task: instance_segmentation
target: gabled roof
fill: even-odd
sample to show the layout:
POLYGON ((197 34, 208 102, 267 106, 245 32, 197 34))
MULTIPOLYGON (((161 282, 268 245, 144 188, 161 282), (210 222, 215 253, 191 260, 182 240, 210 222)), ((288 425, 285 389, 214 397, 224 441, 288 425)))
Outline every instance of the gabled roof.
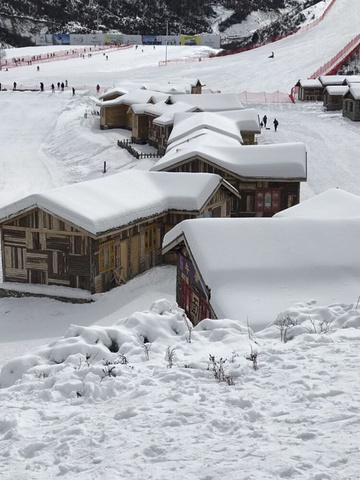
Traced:
POLYGON ((155 171, 166 171, 199 157, 212 164, 241 178, 291 180, 305 181, 307 177, 307 157, 305 145, 301 143, 274 144, 268 145, 244 145, 238 144, 224 145, 220 142, 209 142, 208 137, 202 135, 182 144, 166 153, 151 169, 155 171))
POLYGON ((191 142, 196 140, 198 144, 200 143, 206 145, 212 145, 216 146, 221 145, 225 147, 228 146, 239 146, 239 140, 229 136, 226 136, 220 133, 204 128, 201 129, 193 131, 176 141, 167 146, 166 152, 175 151, 179 152, 180 150, 185 149, 191 148, 191 142))
POLYGON ((235 122, 240 132, 253 132, 259 134, 261 133, 259 114, 254 108, 243 108, 245 109, 226 111, 220 111, 216 113, 223 116, 235 122))
POLYGON ((344 98, 347 98, 351 97, 355 100, 360 100, 360 84, 354 83, 352 84, 350 84, 349 91, 344 94, 344 98))
POLYGON ((120 87, 116 87, 118 88, 113 88, 108 90, 99 96, 99 100, 105 100, 109 97, 111 97, 115 95, 120 96, 124 95, 124 94, 128 93, 128 90, 120 87))
POLYGON ((232 137, 236 139, 240 142, 242 141, 241 135, 235 121, 213 112, 180 112, 174 114, 174 126, 168 140, 168 146, 173 142, 178 140, 192 132, 197 130, 204 129, 204 128, 212 131, 219 132, 226 136, 232 137))
POLYGON ((359 241, 360 237, 360 219, 343 220, 286 218, 227 218, 225 219, 200 219, 183 221, 165 235, 163 243, 163 252, 168 251, 181 242, 186 240, 190 253, 198 268, 201 280, 211 292, 210 303, 218 318, 227 318, 243 321, 256 330, 273 322, 281 312, 299 302, 308 302, 315 298, 321 306, 336 302, 351 303, 358 297, 360 270, 359 241))
POLYGON ((360 197, 340 189, 334 188, 321 193, 288 209, 282 211, 274 215, 274 218, 283 218, 287 217, 291 218, 334 219, 339 219, 360 218, 360 197))
POLYGON ((158 117, 154 121, 155 124, 160 125, 169 125, 173 124, 174 120, 175 113, 182 112, 190 112, 195 111, 198 107, 181 102, 177 102, 173 104, 166 101, 162 101, 152 105, 148 104, 145 109, 145 113, 158 117))
POLYGON ((348 92, 349 87, 346 85, 335 85, 337 86, 331 85, 333 86, 327 86, 325 89, 326 92, 331 96, 336 96, 343 95, 348 92))
POLYGON ((360 75, 347 75, 344 81, 344 84, 348 85, 352 83, 359 83, 360 81, 360 75))
POLYGON ((303 88, 317 88, 322 89, 323 87, 319 79, 301 79, 297 82, 296 86, 299 86, 303 88))
POLYGON ((191 92, 191 85, 186 83, 180 84, 173 84, 167 83, 163 84, 159 83, 150 83, 142 85, 142 89, 143 89, 160 92, 165 93, 170 95, 171 94, 175 95, 178 94, 190 94, 191 92))
POLYGON ((319 79, 321 83, 324 87, 331 85, 343 85, 343 84, 347 77, 346 75, 322 75, 324 76, 320 76, 319 79))
POLYGON ((225 93, 223 94, 201 94, 179 95, 175 95, 170 97, 172 102, 181 102, 188 103, 199 108, 200 110, 205 111, 212 112, 228 110, 236 110, 244 108, 237 95, 229 93, 225 93))
POLYGON ((104 101, 98 101, 97 105, 104 107, 124 104, 128 105, 146 103, 153 99, 154 103, 168 98, 168 95, 160 92, 156 92, 148 90, 139 89, 135 89, 127 93, 112 100, 104 101))
POLYGON ((94 235, 125 226, 132 222, 171 210, 190 211, 199 211, 203 208, 210 197, 221 184, 236 194, 236 190, 217 175, 202 173, 161 173, 131 170, 111 175, 98 179, 69 185, 55 189, 31 195, 0 209, 0 223, 4 223, 12 218, 31 210, 37 207, 68 221, 94 235))

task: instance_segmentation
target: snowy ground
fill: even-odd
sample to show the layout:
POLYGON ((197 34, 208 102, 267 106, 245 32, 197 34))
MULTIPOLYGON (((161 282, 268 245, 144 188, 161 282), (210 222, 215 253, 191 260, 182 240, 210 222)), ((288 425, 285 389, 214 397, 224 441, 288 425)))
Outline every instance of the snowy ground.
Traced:
MULTIPOLYGON (((41 480, 58 477, 84 479, 183 479, 272 479, 351 480, 360 478, 358 471, 359 377, 358 347, 360 314, 357 303, 342 306, 340 298, 334 306, 298 305, 290 312, 303 322, 311 317, 317 321, 332 318, 333 333, 310 335, 312 324, 291 342, 281 344, 277 328, 257 332, 256 345, 244 329, 231 323, 207 324, 193 332, 193 343, 186 343, 187 330, 176 308, 162 316, 154 311, 110 327, 133 312, 146 310, 160 297, 174 302, 175 280, 174 267, 157 268, 109 293, 97 296, 91 305, 71 305, 44 299, 0 299, 0 366, 6 365, 2 375, 3 386, 14 381, 22 368, 38 365, 14 386, 0 389, 0 479, 41 480), (125 341, 121 344, 130 366, 115 364, 116 377, 104 377, 104 358, 114 358, 100 340, 100 353, 87 368, 85 357, 71 356, 75 344, 84 353, 92 353, 101 326, 109 333, 119 328, 125 341), (211 371, 207 371, 209 354, 227 359, 226 370, 233 373, 235 386, 216 382, 211 371), (139 341, 145 330, 154 332, 149 362, 139 341), (254 371, 249 359, 250 345, 258 350, 259 371, 254 371), (167 347, 176 348, 174 366, 170 369, 165 356, 167 347), (55 352, 68 362, 56 366, 55 352), (68 328, 73 324, 90 328, 84 331, 68 328), (39 347, 54 341, 53 347, 39 347), (35 353, 28 353, 34 347, 41 348, 35 353), (66 339, 56 340, 67 332, 66 339)), ((157 67, 166 54, 163 46, 109 53, 109 61, 103 54, 41 65, 39 73, 35 65, 0 71, 0 83, 11 88, 14 81, 20 86, 33 87, 44 81, 46 92, 0 92, 0 206, 36 191, 103 175, 103 161, 107 162, 108 174, 127 168, 148 169, 155 160, 136 161, 126 152, 117 148, 115 141, 130 132, 99 131, 99 117, 92 115, 96 83, 106 88, 131 82, 146 83, 166 78, 195 77, 206 83, 206 87, 226 92, 289 91, 298 79, 308 77, 340 50, 358 32, 359 0, 339 0, 318 28, 240 55, 186 64, 157 67), (66 79, 69 83, 68 91, 51 94, 50 85, 66 79), (276 53, 273 61, 267 58, 272 49, 276 53), (74 85, 77 95, 70 95, 74 85)), ((255 105, 261 115, 280 120, 279 131, 263 131, 258 143, 304 142, 308 151, 308 181, 301 191, 304 200, 335 186, 359 195, 360 125, 344 120, 339 113, 324 113, 320 104, 299 104, 255 105)), ((168 59, 194 57, 209 50, 198 47, 168 47, 168 59)), ((35 50, 23 49, 9 53, 9 58, 35 50)))

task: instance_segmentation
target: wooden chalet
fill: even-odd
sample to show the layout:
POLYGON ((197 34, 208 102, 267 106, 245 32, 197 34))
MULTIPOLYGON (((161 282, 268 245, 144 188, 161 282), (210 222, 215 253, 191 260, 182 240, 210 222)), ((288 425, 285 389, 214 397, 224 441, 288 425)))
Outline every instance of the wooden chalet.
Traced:
POLYGON ((283 210, 299 203, 300 199, 300 183, 307 180, 307 155, 305 147, 302 143, 293 143, 277 145, 245 146, 235 140, 216 133, 199 132, 198 136, 175 146, 153 166, 151 170, 173 172, 205 172, 218 174, 232 185, 239 191, 241 198, 234 198, 232 205, 232 216, 249 217, 268 217, 279 211, 283 210))
POLYGON ((326 110, 330 111, 337 110, 341 110, 342 108, 343 98, 344 94, 348 91, 348 87, 342 85, 340 86, 329 86, 325 87, 324 92, 324 99, 323 103, 326 110))
POLYGON ((129 92, 127 90, 120 88, 114 88, 105 92, 99 96, 99 100, 105 101, 112 100, 113 100, 129 92))
POLYGON ((304 80, 299 80, 295 85, 298 89, 298 100, 303 101, 323 101, 323 95, 324 87, 319 79, 308 79, 304 80))
POLYGON ((132 105, 141 104, 160 101, 166 99, 168 96, 164 94, 141 89, 137 89, 111 100, 103 101, 98 101, 97 104, 100 108, 100 129, 117 128, 123 128, 131 130, 133 125, 133 120, 134 112, 128 108, 132 105))
POLYGON ((360 121, 360 84, 355 83, 350 85, 348 92, 344 94, 343 99, 342 115, 347 118, 353 121, 360 121))
POLYGON ((0 218, 3 281, 72 287, 88 290, 92 293, 104 292, 130 279, 154 266, 164 262, 161 245, 164 234, 183 219, 205 216, 230 216, 232 197, 239 194, 233 187, 216 175, 205 175, 173 174, 137 171, 128 171, 95 180, 71 185, 27 197, 1 209, 0 218))
POLYGON ((357 282, 352 280, 360 275, 360 261, 357 254, 360 229, 360 217, 350 219, 328 218, 329 205, 323 203, 324 215, 313 219, 311 210, 308 218, 266 218, 262 219, 246 218, 189 220, 182 222, 164 236, 163 255, 173 251, 177 256, 176 299, 194 325, 205 318, 238 320, 244 327, 248 322, 254 330, 263 328, 277 318, 278 314, 301 300, 316 298, 319 304, 327 305, 335 300, 351 303, 356 295, 357 282))

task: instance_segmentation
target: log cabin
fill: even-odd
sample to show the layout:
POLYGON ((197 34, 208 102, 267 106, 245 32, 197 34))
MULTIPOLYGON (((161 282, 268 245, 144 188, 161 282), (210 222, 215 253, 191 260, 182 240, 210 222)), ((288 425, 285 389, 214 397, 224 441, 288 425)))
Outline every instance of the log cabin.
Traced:
POLYGON ((298 100, 303 101, 323 101, 323 95, 324 87, 319 79, 307 79, 303 80, 299 80, 294 87, 298 87, 298 100))
POLYGON ((305 145, 299 142, 286 144, 256 145, 242 145, 236 138, 207 130, 200 130, 183 139, 168 149, 167 153, 150 169, 154 171, 181 172, 205 172, 218 174, 232 185, 239 191, 241 198, 234 198, 232 204, 232 216, 251 217, 266 217, 297 204, 300 200, 300 183, 307 180, 307 154, 305 145))
POLYGON ((348 92, 344 94, 343 98, 342 115, 347 118, 353 121, 360 121, 360 83, 353 83, 355 84, 350 84, 348 92))
POLYGON ((110 100, 102 101, 97 101, 97 105, 100 106, 100 129, 117 128, 123 128, 131 130, 133 121, 133 112, 129 111, 129 107, 134 104, 142 104, 151 102, 155 103, 168 98, 168 95, 161 93, 141 89, 137 89, 130 92, 110 100))
POLYGON ((308 302, 315 298, 321 306, 336 302, 353 303, 358 296, 356 279, 360 276, 360 259, 357 253, 360 234, 360 217, 335 221, 331 218, 266 218, 262 219, 246 218, 185 220, 164 236, 163 253, 177 252, 176 301, 195 326, 203 318, 224 319, 234 320, 255 330, 261 329, 275 321, 278 315, 298 302, 308 302))
POLYGON ((340 85, 330 86, 325 87, 324 92, 324 108, 329 111, 338 110, 342 110, 343 98, 344 94, 348 92, 348 86, 340 85))
POLYGON ((183 219, 205 216, 229 216, 232 196, 239 196, 238 192, 219 176, 206 174, 172 174, 131 170, 90 181, 74 184, 28 196, 0 209, 0 222, 3 281, 81 288, 95 294, 106 291, 165 261, 161 251, 161 245, 164 234, 183 219))

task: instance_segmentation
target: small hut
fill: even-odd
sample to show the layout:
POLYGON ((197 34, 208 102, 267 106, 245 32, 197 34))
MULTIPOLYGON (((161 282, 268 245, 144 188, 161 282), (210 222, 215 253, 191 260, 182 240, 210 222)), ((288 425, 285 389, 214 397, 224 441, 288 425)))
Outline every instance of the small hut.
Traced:
POLYGON ((325 109, 330 111, 337 110, 342 110, 343 95, 348 92, 348 86, 338 85, 336 86, 329 86, 325 87, 324 94, 324 105, 325 109))
POLYGON ((350 85, 348 92, 344 94, 343 99, 343 104, 342 113, 344 117, 348 118, 353 121, 360 121, 360 84, 355 83, 350 85))
POLYGON ((298 87, 298 100, 305 101, 323 101, 323 92, 324 88, 322 84, 319 79, 306 79, 304 80, 299 80, 295 86, 298 87))

